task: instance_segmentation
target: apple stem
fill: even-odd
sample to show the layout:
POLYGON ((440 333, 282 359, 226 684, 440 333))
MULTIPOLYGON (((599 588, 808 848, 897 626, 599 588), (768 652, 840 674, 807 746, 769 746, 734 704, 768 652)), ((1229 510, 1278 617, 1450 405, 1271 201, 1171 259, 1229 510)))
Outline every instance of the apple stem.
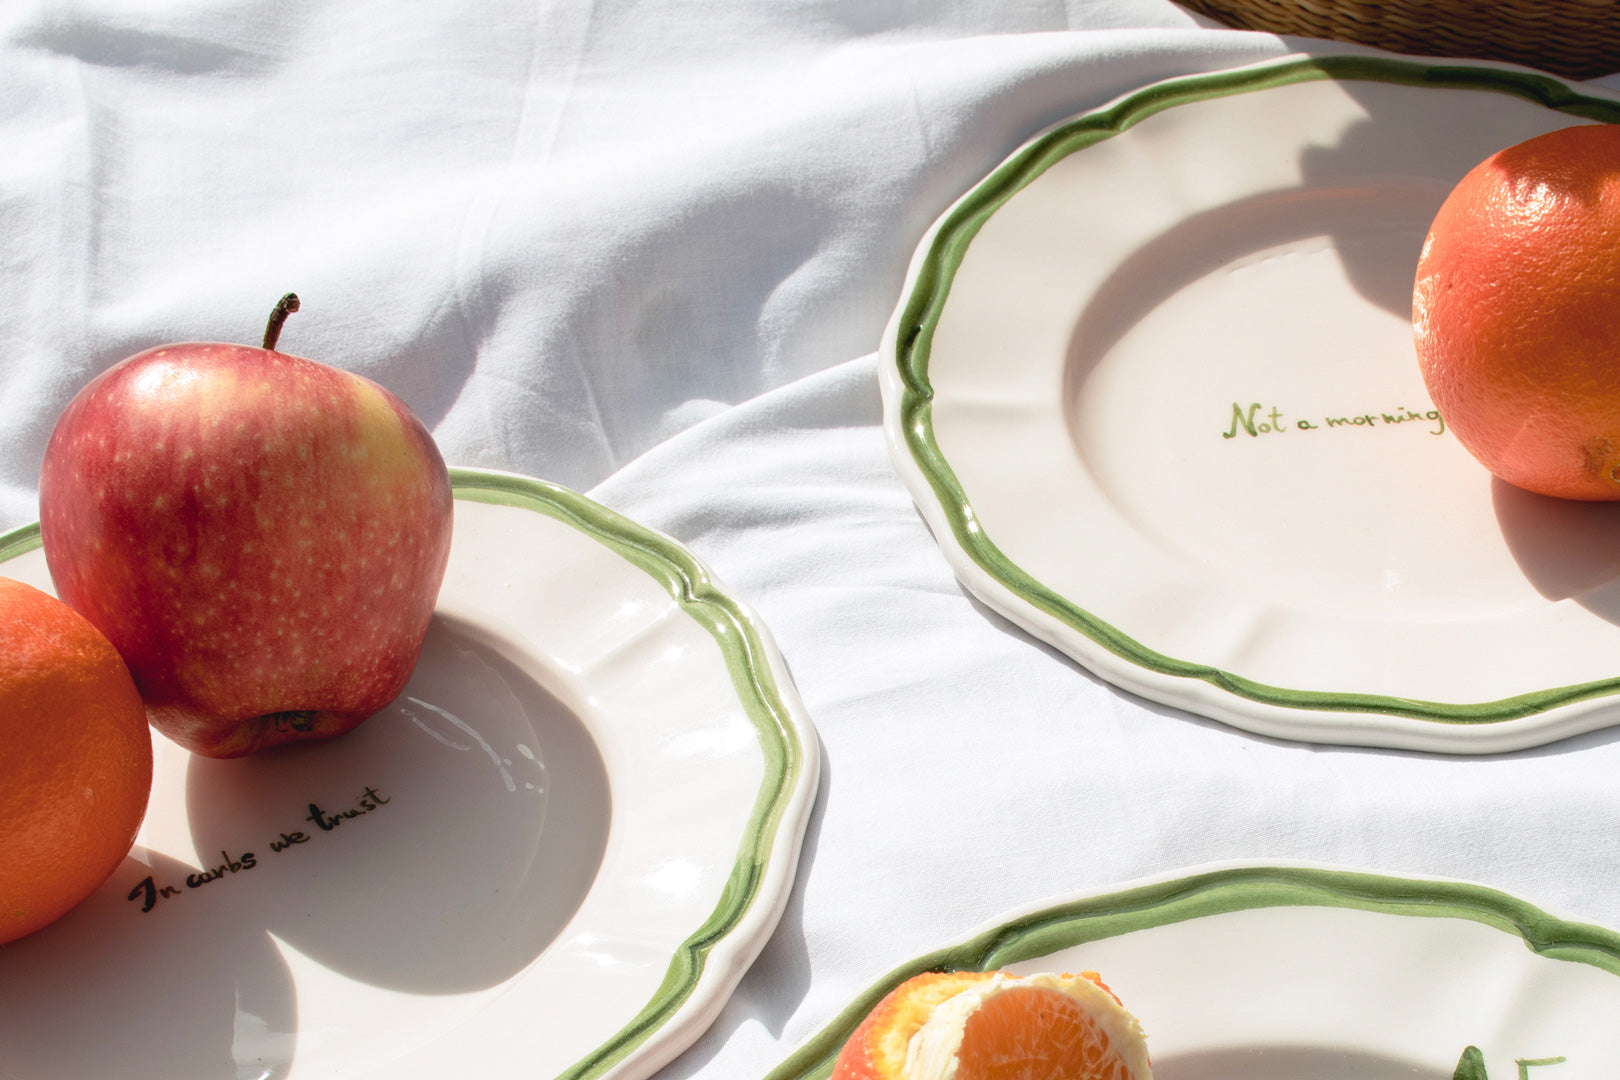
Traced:
POLYGON ((283 325, 290 313, 299 310, 300 304, 298 296, 294 293, 288 293, 278 301, 269 318, 262 347, 267 351, 274 351, 283 325))

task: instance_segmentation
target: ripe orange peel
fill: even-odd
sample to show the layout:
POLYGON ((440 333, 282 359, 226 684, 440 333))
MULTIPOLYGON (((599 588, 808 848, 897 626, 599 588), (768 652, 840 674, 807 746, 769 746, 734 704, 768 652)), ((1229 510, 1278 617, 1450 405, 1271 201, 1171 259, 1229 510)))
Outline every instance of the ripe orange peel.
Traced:
POLYGON ((1565 128, 1526 140, 1489 157, 1464 176, 1443 203, 1424 242, 1414 282, 1413 309, 1414 340, 1423 379, 1435 406, 1458 441, 1495 475, 1514 485, 1543 495, 1582 500, 1620 500, 1620 224, 1620 125, 1592 124, 1565 128))
POLYGON ((888 994, 851 1034, 833 1067, 833 1080, 1151 1080, 1151 1067, 1141 1026, 1095 972, 1020 976, 1001 972, 930 972, 908 979, 888 994))
POLYGON ((153 776, 152 742, 142 701, 125 664, 109 641, 75 610, 39 589, 9 578, 0 578, 0 946, 46 927, 84 900, 114 872, 130 851, 147 807, 153 776))

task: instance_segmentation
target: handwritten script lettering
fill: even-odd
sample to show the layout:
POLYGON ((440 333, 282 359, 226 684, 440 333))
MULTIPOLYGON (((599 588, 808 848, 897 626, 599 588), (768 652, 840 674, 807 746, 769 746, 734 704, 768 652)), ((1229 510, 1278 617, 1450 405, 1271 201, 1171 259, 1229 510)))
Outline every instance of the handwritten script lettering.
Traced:
MULTIPOLYGON (((324 810, 313 802, 306 804, 310 814, 304 820, 314 822, 321 833, 332 831, 345 822, 373 812, 390 803, 392 798, 383 796, 375 786, 368 786, 355 799, 352 805, 334 810, 324 810)), ((186 889, 196 889, 225 878, 251 871, 260 865, 259 856, 250 850, 234 854, 222 849, 219 862, 186 876, 184 882, 186 889)), ((141 913, 151 912, 160 901, 185 895, 180 888, 171 884, 160 885, 149 874, 128 893, 127 900, 139 903, 141 913)), ((280 833, 278 837, 269 841, 270 852, 278 854, 283 853, 296 846, 310 842, 317 835, 295 830, 280 833)))
POLYGON ((254 868, 257 864, 255 855, 251 852, 244 853, 237 859, 233 859, 226 851, 221 851, 223 862, 216 867, 199 873, 188 875, 185 880, 187 887, 194 888, 222 878, 228 873, 233 874, 254 868))
POLYGON ((1221 434, 1223 439, 1234 439, 1244 435, 1253 438, 1299 431, 1328 430, 1342 428, 1369 428, 1417 422, 1432 425, 1429 434, 1442 435, 1446 427, 1438 411, 1432 409, 1421 411, 1399 406, 1392 412, 1328 415, 1316 418, 1287 419, 1280 409, 1274 406, 1269 407, 1260 402, 1252 402, 1247 405, 1234 401, 1228 427, 1221 434))
MULTIPOLYGON (((1483 1054, 1477 1046, 1468 1046, 1464 1051, 1454 1072, 1452 1080, 1490 1080, 1487 1073, 1483 1054)), ((1514 1059, 1518 1069, 1518 1080, 1531 1080, 1530 1068, 1560 1064, 1567 1060, 1563 1056, 1544 1058, 1520 1058, 1514 1059)))
POLYGON ((179 890, 172 886, 157 887, 152 876, 147 876, 129 893, 127 899, 133 901, 140 899, 142 903, 141 912, 147 912, 151 910, 160 898, 167 898, 179 895, 179 890))
POLYGON ((312 821, 321 831, 328 832, 336 828, 346 820, 374 811, 391 800, 381 797, 372 787, 367 787, 362 795, 357 798, 357 808, 351 808, 329 814, 323 811, 313 802, 308 804, 310 814, 305 820, 312 821))

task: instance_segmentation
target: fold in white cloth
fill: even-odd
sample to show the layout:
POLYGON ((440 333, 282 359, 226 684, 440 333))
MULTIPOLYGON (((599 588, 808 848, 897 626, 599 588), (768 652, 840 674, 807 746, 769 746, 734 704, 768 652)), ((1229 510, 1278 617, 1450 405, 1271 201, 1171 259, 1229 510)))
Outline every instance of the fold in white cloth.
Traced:
POLYGON ((291 289, 304 299, 280 347, 369 375, 402 395, 430 425, 450 463, 521 471, 576 487, 687 544, 762 616, 782 647, 825 746, 823 785, 788 913, 714 1026, 665 1075, 758 1078, 885 971, 1016 905, 1219 858, 1302 859, 1481 881, 1578 917, 1620 927, 1619 737, 1605 732, 1491 760, 1304 746, 1257 738, 1119 693, 976 604, 954 580, 887 461, 872 356, 920 234, 948 204, 1036 129, 1152 80, 1283 55, 1301 43, 1211 28, 1164 0, 966 0, 932 5, 834 0, 444 5, 425 0, 299 4, 86 1, 12 4, 0 22, 0 528, 35 519, 39 462, 57 413, 93 374, 143 347, 190 338, 256 342, 273 302, 291 289))
POLYGON ((280 347, 367 374, 402 395, 429 424, 452 463, 509 468, 585 489, 684 427, 874 347, 916 238, 937 212, 1034 128, 1146 80, 1281 52, 1276 42, 1191 30, 1192 18, 1161 0, 1063 6, 970 4, 913 14, 907 5, 714 3, 698 14, 681 4, 489 4, 474 18, 432 3, 337 3, 290 11, 252 0, 209 11, 187 3, 16 5, 0 13, 0 122, 9 142, 0 170, 6 304, 0 314, 0 527, 33 520, 38 466, 55 414, 91 375, 140 348, 176 340, 258 341, 271 306, 287 290, 304 299, 280 347), (1069 25, 1183 27, 1057 32, 1069 25))

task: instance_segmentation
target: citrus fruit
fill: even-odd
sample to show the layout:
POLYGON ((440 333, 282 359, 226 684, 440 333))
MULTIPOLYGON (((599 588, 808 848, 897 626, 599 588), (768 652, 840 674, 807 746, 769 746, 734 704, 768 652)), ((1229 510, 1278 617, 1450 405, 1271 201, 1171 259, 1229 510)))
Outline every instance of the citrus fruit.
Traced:
POLYGON ((887 995, 858 1026, 836 1059, 831 1080, 1151 1080, 1151 1069, 1140 1025, 1094 972, 1017 976, 999 972, 930 972, 906 980, 887 995))
POLYGON ((1496 153, 1469 171, 1444 201, 1421 249, 1413 297, 1414 335, 1421 371, 1437 411, 1465 448, 1502 480, 1540 494, 1584 500, 1620 500, 1620 126, 1597 124, 1570 127, 1535 137, 1496 153))
POLYGON ((96 889, 128 855, 146 810, 152 783, 153 753, 144 707, 124 662, 103 635, 69 606, 30 585, 0 577, 0 945, 31 933, 63 916, 96 889))

